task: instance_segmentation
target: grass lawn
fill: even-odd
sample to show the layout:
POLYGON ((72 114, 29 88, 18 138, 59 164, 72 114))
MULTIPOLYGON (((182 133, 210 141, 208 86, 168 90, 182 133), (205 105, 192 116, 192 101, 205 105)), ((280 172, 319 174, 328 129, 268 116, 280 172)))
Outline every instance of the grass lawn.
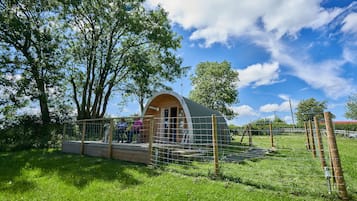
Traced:
MULTIPOLYGON (((313 190, 299 189, 292 190, 293 186, 283 187, 284 183, 288 184, 287 178, 279 179, 279 172, 284 171, 296 176, 302 173, 297 170, 284 170, 285 165, 279 166, 280 161, 276 161, 276 158, 293 157, 289 156, 290 152, 279 152, 271 158, 255 161, 250 161, 230 167, 227 163, 222 166, 223 174, 228 178, 237 178, 237 181, 221 179, 213 180, 203 174, 195 177, 152 168, 143 165, 114 160, 103 159, 76 155, 65 154, 55 150, 33 150, 29 151, 0 153, 0 200, 113 200, 227 200, 336 200, 336 195, 326 195, 326 193, 315 192, 313 184, 307 188, 313 190), (263 176, 277 174, 276 180, 263 176), (278 172, 272 169, 280 170, 278 172)), ((338 142, 342 163, 349 192, 353 199, 357 199, 357 140, 338 138, 338 142)), ((300 136, 290 138, 282 137, 276 141, 282 145, 290 143, 289 147, 294 146, 301 146, 300 136)), ((264 146, 264 142, 268 142, 268 137, 254 138, 254 144, 264 146)), ((303 176, 296 179, 304 179, 303 176)))

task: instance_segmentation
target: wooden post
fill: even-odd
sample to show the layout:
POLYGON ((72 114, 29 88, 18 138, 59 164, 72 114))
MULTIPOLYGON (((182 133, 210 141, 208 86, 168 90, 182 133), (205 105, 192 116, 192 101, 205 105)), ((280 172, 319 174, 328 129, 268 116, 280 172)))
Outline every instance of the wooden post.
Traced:
POLYGON ((148 153, 149 151, 148 156, 148 161, 149 159, 148 163, 151 164, 152 164, 152 149, 153 145, 154 129, 154 124, 155 126, 154 118, 151 118, 150 121, 149 137, 149 142, 148 153))
POLYGON ((327 166, 325 158, 324 149, 322 138, 320 131, 319 124, 317 117, 315 115, 314 120, 315 127, 318 143, 318 145, 320 153, 320 157, 322 169, 325 170, 323 169, 327 166))
POLYGON ((212 115, 212 138, 213 148, 214 160, 214 164, 215 176, 218 176, 219 174, 219 166, 218 155, 218 151, 217 134, 217 123, 216 116, 214 115, 212 115))
POLYGON ((340 197, 344 200, 349 200, 344 179, 342 167, 340 159, 334 131, 332 126, 331 115, 330 117, 330 112, 324 112, 324 114, 326 129, 328 140, 329 148, 331 153, 331 157, 333 165, 333 170, 335 174, 336 182, 339 192, 340 197))
POLYGON ((307 128, 307 124, 308 123, 304 122, 304 125, 306 137, 306 146, 307 150, 309 150, 310 152, 311 149, 309 137, 309 134, 307 128))
POLYGON ((314 135, 312 127, 312 121, 310 120, 308 121, 309 127, 309 131, 311 139, 312 147, 312 154, 315 159, 316 157, 316 149, 315 144, 314 135))
POLYGON ((248 132, 249 136, 249 146, 252 146, 253 145, 252 140, 252 135, 251 128, 251 124, 249 124, 249 128, 248 132))
POLYGON ((244 136, 245 132, 249 131, 248 130, 248 126, 247 125, 243 131, 242 136, 240 139, 240 143, 243 143, 244 136))
POLYGON ((274 144, 274 140, 272 127, 272 123, 270 123, 269 126, 270 135, 271 147, 273 150, 275 148, 274 144))
POLYGON ((249 128, 248 124, 245 128, 244 132, 243 130, 242 136, 240 142, 241 143, 243 143, 243 141, 246 131, 247 133, 249 128))
POLYGON ((103 142, 105 141, 105 136, 103 134, 104 127, 105 121, 101 120, 100 120, 99 124, 100 124, 99 136, 102 138, 100 139, 104 141, 103 142))
POLYGON ((109 134, 108 149, 108 158, 112 159, 110 158, 112 158, 112 141, 113 137, 112 139, 114 128, 114 119, 111 119, 110 122, 109 134))
POLYGON ((83 155, 84 155, 84 141, 85 137, 86 125, 86 121, 83 121, 82 135, 81 139, 80 154, 83 155))

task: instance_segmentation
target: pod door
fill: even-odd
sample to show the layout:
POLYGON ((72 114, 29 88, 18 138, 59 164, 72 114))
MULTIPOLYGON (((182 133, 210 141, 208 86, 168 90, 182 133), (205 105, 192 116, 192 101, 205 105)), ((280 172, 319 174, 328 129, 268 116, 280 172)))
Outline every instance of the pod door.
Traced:
POLYGON ((160 129, 164 132, 161 135, 164 141, 169 142, 176 142, 177 140, 177 122, 178 108, 176 107, 171 107, 169 108, 164 108, 162 111, 162 123, 163 129, 160 129))

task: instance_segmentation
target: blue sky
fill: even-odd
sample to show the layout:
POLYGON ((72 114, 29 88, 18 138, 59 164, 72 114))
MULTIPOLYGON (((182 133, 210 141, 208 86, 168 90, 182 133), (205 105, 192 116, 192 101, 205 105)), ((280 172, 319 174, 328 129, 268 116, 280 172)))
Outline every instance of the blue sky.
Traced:
MULTIPOLYGON (((201 62, 210 61, 221 62, 225 60, 231 63, 232 67, 239 72, 239 103, 234 105, 233 109, 240 114, 233 122, 240 125, 262 118, 270 118, 276 115, 289 123, 292 123, 289 104, 290 98, 294 111, 299 101, 313 97, 319 101, 327 101, 328 110, 336 115, 336 120, 344 120, 345 104, 348 96, 357 92, 357 2, 342 0, 337 1, 321 0, 266 0, 262 1, 254 0, 182 0, 178 1, 160 0, 147 0, 147 6, 154 7, 159 4, 168 12, 174 31, 183 37, 182 48, 178 50, 177 54, 182 57, 184 66, 192 66, 190 74, 194 72, 196 65, 201 62)), ((192 88, 189 76, 171 84, 177 93, 187 96, 192 88)), ((113 113, 113 115, 124 115, 138 111, 136 103, 130 103, 123 110, 113 113)))

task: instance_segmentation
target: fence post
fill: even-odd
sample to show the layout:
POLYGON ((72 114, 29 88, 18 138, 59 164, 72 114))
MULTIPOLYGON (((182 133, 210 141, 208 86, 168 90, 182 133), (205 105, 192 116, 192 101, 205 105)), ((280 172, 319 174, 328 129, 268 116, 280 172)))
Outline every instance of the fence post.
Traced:
POLYGON ((81 139, 80 154, 83 155, 84 155, 84 141, 85 137, 86 125, 86 121, 83 121, 82 135, 81 139))
POLYGON ((113 117, 110 121, 109 135, 108 150, 108 158, 111 159, 112 157, 112 143, 114 127, 114 121, 113 117))
POLYGON ((149 161, 147 162, 150 164, 152 164, 152 148, 153 144, 154 130, 154 118, 151 118, 150 121, 149 135, 149 139, 148 156, 149 161))
POLYGON ((309 127, 309 131, 311 139, 312 147, 312 153, 314 158, 316 158, 316 149, 315 144, 314 135, 312 127, 312 121, 310 120, 308 121, 309 127))
POLYGON ((274 140, 272 128, 272 123, 270 123, 269 126, 270 135, 271 147, 273 150, 275 148, 274 144, 274 140))
POLYGON ((309 136, 307 128, 307 124, 308 123, 304 122, 304 125, 306 137, 306 146, 307 150, 309 150, 310 152, 311 148, 310 143, 309 136))
POLYGON ((246 132, 248 132, 249 126, 247 125, 244 130, 242 134, 242 136, 240 142, 241 143, 243 143, 243 140, 246 132))
POLYGON ((322 137, 320 132, 319 123, 317 118, 315 115, 314 120, 315 128, 317 137, 319 150, 320 152, 320 157, 322 169, 323 169, 327 166, 326 163, 325 157, 323 144, 322 137))
POLYGON ((215 176, 218 176, 219 174, 219 167, 218 154, 218 150, 217 133, 217 123, 216 116, 214 115, 212 115, 212 138, 213 148, 214 160, 214 164, 215 176))
POLYGON ((102 139, 104 143, 105 137, 103 134, 103 133, 105 122, 102 118, 99 122, 100 126, 99 133, 99 135, 102 139))
POLYGON ((249 146, 252 146, 252 135, 251 128, 251 124, 249 124, 249 132, 248 130, 249 138, 249 146))
POLYGON ((332 126, 331 115, 330 117, 330 112, 324 112, 324 116, 325 120, 326 130, 328 138, 328 142, 331 155, 331 157, 333 165, 333 170, 335 174, 337 186, 338 188, 340 197, 344 200, 349 200, 344 179, 342 167, 340 159, 334 131, 332 126))

